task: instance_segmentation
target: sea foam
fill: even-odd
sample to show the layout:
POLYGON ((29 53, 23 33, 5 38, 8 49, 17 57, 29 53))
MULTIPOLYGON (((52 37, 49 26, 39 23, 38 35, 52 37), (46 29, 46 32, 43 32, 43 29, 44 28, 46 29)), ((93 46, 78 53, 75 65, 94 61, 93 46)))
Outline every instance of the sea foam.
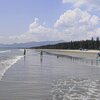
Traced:
POLYGON ((12 52, 10 51, 12 50, 3 50, 5 51, 0 51, 0 53, 12 52))
POLYGON ((24 56, 17 56, 14 58, 10 59, 0 62, 0 79, 1 81, 6 71, 14 64, 24 56))
POLYGON ((65 80, 62 80, 54 81, 52 85, 51 96, 50 100, 100 100, 100 81, 98 80, 81 79, 80 79, 69 79, 65 80))

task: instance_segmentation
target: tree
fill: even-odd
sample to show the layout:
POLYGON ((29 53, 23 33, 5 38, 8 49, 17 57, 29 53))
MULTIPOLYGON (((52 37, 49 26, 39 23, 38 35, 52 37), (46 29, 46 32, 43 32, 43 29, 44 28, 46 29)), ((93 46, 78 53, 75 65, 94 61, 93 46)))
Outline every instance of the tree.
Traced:
POLYGON ((99 45, 100 44, 99 41, 99 37, 97 37, 96 40, 96 49, 99 49, 100 48, 99 45))
POLYGON ((91 46, 92 44, 91 49, 95 49, 94 41, 95 43, 93 36, 91 40, 91 46))
POLYGON ((66 42, 55 44, 48 45, 44 46, 36 47, 34 48, 48 49, 81 49, 79 48, 86 49, 100 49, 100 41, 98 36, 95 41, 93 38, 93 36, 91 40, 86 40, 76 41, 66 42))

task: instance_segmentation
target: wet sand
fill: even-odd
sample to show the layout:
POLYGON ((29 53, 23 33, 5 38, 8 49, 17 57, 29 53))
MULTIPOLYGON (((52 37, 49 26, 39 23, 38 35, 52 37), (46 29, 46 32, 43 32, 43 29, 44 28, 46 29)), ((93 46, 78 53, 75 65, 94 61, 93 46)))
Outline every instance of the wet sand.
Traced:
MULTIPOLYGON (((99 63, 98 61, 98 65, 96 61, 92 62, 92 63, 86 60, 79 58, 78 59, 73 57, 73 59, 69 57, 63 57, 59 55, 59 58, 57 55, 53 55, 45 53, 41 56, 40 53, 33 50, 28 50, 27 53, 27 55, 11 67, 5 74, 0 82, 0 100, 64 100, 64 98, 68 99, 67 95, 71 97, 69 93, 73 92, 71 93, 74 95, 73 93, 75 92, 75 88, 79 88, 77 87, 77 83, 79 84, 80 88, 79 94, 78 95, 79 97, 78 98, 83 96, 88 97, 91 95, 91 98, 93 99, 86 99, 89 100, 95 100, 100 99, 100 81, 99 83, 100 77, 100 67, 99 63), (87 86, 87 88, 84 93, 83 91, 83 87, 80 86, 84 83, 84 88, 86 88, 86 84, 91 84, 93 87, 95 82, 95 87, 90 88, 92 87, 87 86), (61 92, 62 91, 67 88, 67 91, 62 94, 60 93, 59 95, 59 88, 61 92), (63 82, 66 82, 66 88, 64 88, 64 86, 65 86, 63 82), (73 87, 73 90, 69 89, 69 87, 73 87), (62 96, 63 97, 59 99, 60 96, 62 96), (87 94, 85 93, 89 92, 89 94, 87 94), (83 94, 81 94, 81 90, 83 94), (99 94, 97 95, 95 96, 95 94, 99 94), (93 95, 96 97, 92 97, 93 95), (69 83, 71 86, 68 85, 69 83), (99 88, 98 89, 98 90, 95 89, 99 88), (58 92, 56 91, 57 89, 58 91, 58 92), (68 89, 68 94, 67 93, 67 92, 68 89), (93 91, 93 93, 90 92, 93 91), (93 84, 91 83, 94 82, 93 84)), ((81 100, 85 100, 83 99, 78 99, 81 100)))
MULTIPOLYGON (((90 58, 96 58, 98 53, 99 51, 100 53, 100 50, 86 50, 88 51, 84 50, 67 50, 53 49, 43 49, 42 51, 44 51, 56 54, 63 55, 67 55, 77 57, 90 58)), ((39 50, 40 52, 41 50, 42 49, 39 50)))

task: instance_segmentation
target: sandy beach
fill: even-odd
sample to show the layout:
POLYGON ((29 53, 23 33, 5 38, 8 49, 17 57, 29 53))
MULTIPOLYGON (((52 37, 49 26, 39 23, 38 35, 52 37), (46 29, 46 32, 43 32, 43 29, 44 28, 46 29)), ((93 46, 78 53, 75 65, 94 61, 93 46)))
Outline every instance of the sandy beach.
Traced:
MULTIPOLYGON (((88 51, 82 50, 61 50, 57 49, 59 50, 55 49, 49 49, 51 50, 47 49, 43 49, 42 51, 50 52, 50 53, 62 55, 67 55, 77 57, 90 58, 96 58, 98 53, 99 51, 100 53, 100 50, 86 50, 88 51)), ((41 51, 41 50, 42 49, 38 50, 41 51)))
MULTIPOLYGON (((100 98, 100 65, 98 61, 98 64, 95 60, 79 59, 73 57, 73 59, 69 57, 63 57, 59 55, 59 59, 57 56, 58 55, 52 55, 45 53, 41 56, 40 53, 35 50, 27 50, 27 54, 20 60, 10 68, 7 70, 2 79, 0 82, 0 100, 75 100, 85 100, 87 97, 88 99, 87 100, 99 100, 100 98)), ((51 50, 47 51, 50 52, 58 54, 58 53, 63 54, 72 54, 72 51, 62 51, 49 51, 51 50)), ((93 56, 94 55, 98 52, 93 52, 93 56)), ((76 51, 75 53, 74 51, 75 55, 77 55, 76 51)), ((90 53, 89 51, 89 55, 91 55, 90 53)))

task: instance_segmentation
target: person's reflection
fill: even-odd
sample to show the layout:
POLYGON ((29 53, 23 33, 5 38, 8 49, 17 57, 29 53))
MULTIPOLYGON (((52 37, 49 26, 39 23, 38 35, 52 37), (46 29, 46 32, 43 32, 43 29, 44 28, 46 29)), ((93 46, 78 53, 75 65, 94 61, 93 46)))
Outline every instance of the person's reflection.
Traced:
POLYGON ((26 55, 24 55, 24 63, 26 59, 26 55))
POLYGON ((97 67, 99 65, 99 61, 97 59, 96 64, 97 67))
POLYGON ((40 60, 42 65, 43 59, 43 57, 41 55, 40 60))
POLYGON ((91 64, 93 67, 93 59, 91 59, 91 64))
POLYGON ((57 60, 59 58, 58 54, 57 56, 57 60))

